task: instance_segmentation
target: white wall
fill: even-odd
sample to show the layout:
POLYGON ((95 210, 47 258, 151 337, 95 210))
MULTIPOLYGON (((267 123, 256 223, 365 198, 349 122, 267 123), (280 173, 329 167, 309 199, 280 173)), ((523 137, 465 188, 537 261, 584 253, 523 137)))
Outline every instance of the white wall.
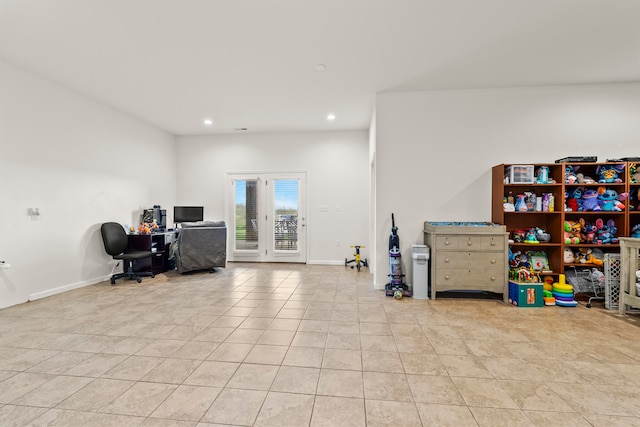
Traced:
POLYGON ((0 308, 5 307, 99 281, 111 273, 114 262, 104 251, 99 231, 99 224, 109 220, 132 225, 143 208, 157 204, 172 206, 175 200, 175 142, 173 136, 91 100, 0 61, 0 226, 2 233, 0 240, 0 259, 12 264, 10 269, 0 269, 0 308), (35 222, 27 215, 27 208, 39 208, 41 215, 35 222))
POLYGON ((457 91, 394 93, 378 94, 376 102, 376 238, 378 242, 375 282, 381 288, 387 281, 388 267, 387 246, 381 243, 388 241, 391 212, 395 212, 406 272, 410 273, 410 245, 423 242, 423 221, 491 221, 491 167, 497 164, 550 162, 569 155, 597 155, 599 160, 640 155, 640 84, 564 86, 457 91))
POLYGON ((307 172, 307 197, 308 263, 344 263, 344 258, 352 255, 349 245, 356 244, 368 245, 369 187, 368 135, 366 131, 326 132, 270 134, 248 134, 205 136, 178 136, 178 171, 177 184, 178 204, 205 205, 205 219, 216 220, 225 219, 225 177, 227 172, 271 172, 282 171, 307 172), (318 210, 321 205, 329 206, 328 213, 318 210), (341 246, 336 246, 336 240, 341 240, 341 246))

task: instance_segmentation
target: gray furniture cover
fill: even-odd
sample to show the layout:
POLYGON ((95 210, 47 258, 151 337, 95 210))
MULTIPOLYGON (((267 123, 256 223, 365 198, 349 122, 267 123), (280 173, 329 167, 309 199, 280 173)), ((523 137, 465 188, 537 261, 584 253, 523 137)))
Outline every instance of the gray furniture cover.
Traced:
POLYGON ((179 273, 184 273, 189 271, 211 269, 215 267, 226 267, 226 243, 227 229, 224 221, 215 222, 209 221, 200 221, 202 222, 183 223, 177 238, 174 242, 173 253, 175 257, 176 268, 179 273))

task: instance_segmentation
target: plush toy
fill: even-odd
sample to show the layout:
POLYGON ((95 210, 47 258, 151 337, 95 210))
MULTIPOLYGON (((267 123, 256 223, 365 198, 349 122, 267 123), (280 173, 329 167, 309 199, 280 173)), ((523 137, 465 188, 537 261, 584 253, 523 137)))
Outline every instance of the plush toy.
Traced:
POLYGON ((584 191, 582 197, 582 201, 581 205, 579 209, 581 211, 601 211, 602 209, 600 206, 598 198, 598 192, 593 189, 588 189, 584 191))
POLYGON ((574 221, 564 221, 564 238, 565 244, 576 244, 580 243, 579 232, 580 234, 580 224, 574 221))
POLYGON ((630 237, 635 238, 640 238, 640 224, 636 224, 636 225, 632 227, 630 237))
POLYGON ((636 163, 631 163, 629 168, 629 172, 630 182, 633 183, 639 183, 640 181, 640 169, 636 163))
POLYGON ((579 166, 574 167, 566 164, 565 169, 565 183, 568 184, 575 184, 577 181, 577 177, 575 172, 579 169, 579 166))
POLYGON ((575 262, 575 256, 573 252, 570 248, 566 247, 565 246, 564 253, 564 257, 563 257, 565 265, 566 264, 570 264, 575 262))
POLYGON ((628 202, 629 210, 637 210, 636 205, 637 199, 638 201, 637 195, 638 193, 637 188, 634 188, 630 190, 628 198, 628 202))
POLYGON ((587 223, 585 222, 582 229, 582 232, 584 236, 584 243, 594 243, 598 229, 594 223, 587 223))
POLYGON ((614 190, 609 188, 605 189, 602 187, 598 191, 598 201, 601 211, 623 211, 625 206, 624 204, 620 202, 620 199, 625 200, 628 193, 623 193, 620 195, 614 190))
POLYGON ((565 211, 569 212, 573 212, 578 211, 580 206, 579 205, 578 199, 574 198, 568 198, 568 197, 564 200, 566 200, 566 207, 565 211))
POLYGON ((618 176, 618 174, 624 171, 625 166, 623 163, 618 165, 602 165, 598 166, 596 172, 599 176, 599 183, 621 183, 622 181, 618 176))
POLYGON ((515 252, 509 255, 509 265, 511 269, 522 268, 529 268, 530 266, 529 260, 526 254, 525 254, 520 251, 515 252))
POLYGON ((591 264, 602 267, 604 264, 604 253, 601 249, 597 248, 593 248, 591 254, 590 260, 591 264))
POLYGON ((546 231, 536 226, 535 231, 537 240, 542 243, 547 243, 551 241, 551 235, 546 231))
POLYGON ((588 176, 584 176, 582 173, 578 173, 577 175, 576 173, 577 178, 577 182, 580 184, 595 184, 596 182, 594 179, 588 176))
POLYGON ((591 257, 592 249, 590 248, 579 248, 577 254, 578 262, 584 264, 591 263, 591 257))
POLYGON ((617 229, 613 220, 609 219, 606 224, 602 224, 597 233, 597 244, 616 244, 619 240, 615 236, 617 229))
POLYGON ((584 187, 577 187, 565 193, 566 211, 579 211, 581 206, 583 191, 584 193, 584 187))
POLYGON ((579 248, 577 254, 577 258, 579 263, 586 264, 590 264, 598 266, 603 266, 604 262, 604 254, 601 249, 583 248, 579 248))
POLYGON ((524 230, 518 229, 512 231, 512 238, 515 243, 523 243, 525 239, 526 235, 526 231, 524 230))

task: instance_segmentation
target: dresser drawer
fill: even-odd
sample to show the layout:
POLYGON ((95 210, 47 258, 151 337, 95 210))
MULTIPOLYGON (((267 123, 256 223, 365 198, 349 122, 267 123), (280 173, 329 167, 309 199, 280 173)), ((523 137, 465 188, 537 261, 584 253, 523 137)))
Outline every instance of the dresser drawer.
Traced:
POLYGON ((458 290, 479 290, 490 291, 498 293, 504 293, 506 282, 504 269, 477 270, 467 269, 445 269, 437 270, 435 277, 437 291, 458 290))
POLYGON ((435 245, 436 249, 445 250, 453 250, 478 251, 482 250, 485 251, 490 250, 503 251, 505 247, 505 239, 504 235, 470 235, 466 236, 450 235, 440 235, 435 237, 435 245))
POLYGON ((442 251, 435 260, 435 265, 436 269, 470 269, 474 270, 479 269, 491 269, 506 268, 506 259, 503 252, 468 252, 442 251))

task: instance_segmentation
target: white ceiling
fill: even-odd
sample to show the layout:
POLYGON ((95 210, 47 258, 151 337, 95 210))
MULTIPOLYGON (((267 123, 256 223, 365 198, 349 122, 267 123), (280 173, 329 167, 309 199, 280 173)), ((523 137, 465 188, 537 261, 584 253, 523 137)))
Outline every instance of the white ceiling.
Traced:
POLYGON ((177 135, 237 132, 233 129, 245 127, 251 132, 272 132, 368 129, 376 92, 640 81, 640 0, 0 0, 0 58, 177 135), (203 118, 214 119, 214 126, 203 126, 203 118), (314 69, 320 62, 328 67, 323 73, 314 69), (336 114, 336 121, 326 121, 328 112, 336 114))

